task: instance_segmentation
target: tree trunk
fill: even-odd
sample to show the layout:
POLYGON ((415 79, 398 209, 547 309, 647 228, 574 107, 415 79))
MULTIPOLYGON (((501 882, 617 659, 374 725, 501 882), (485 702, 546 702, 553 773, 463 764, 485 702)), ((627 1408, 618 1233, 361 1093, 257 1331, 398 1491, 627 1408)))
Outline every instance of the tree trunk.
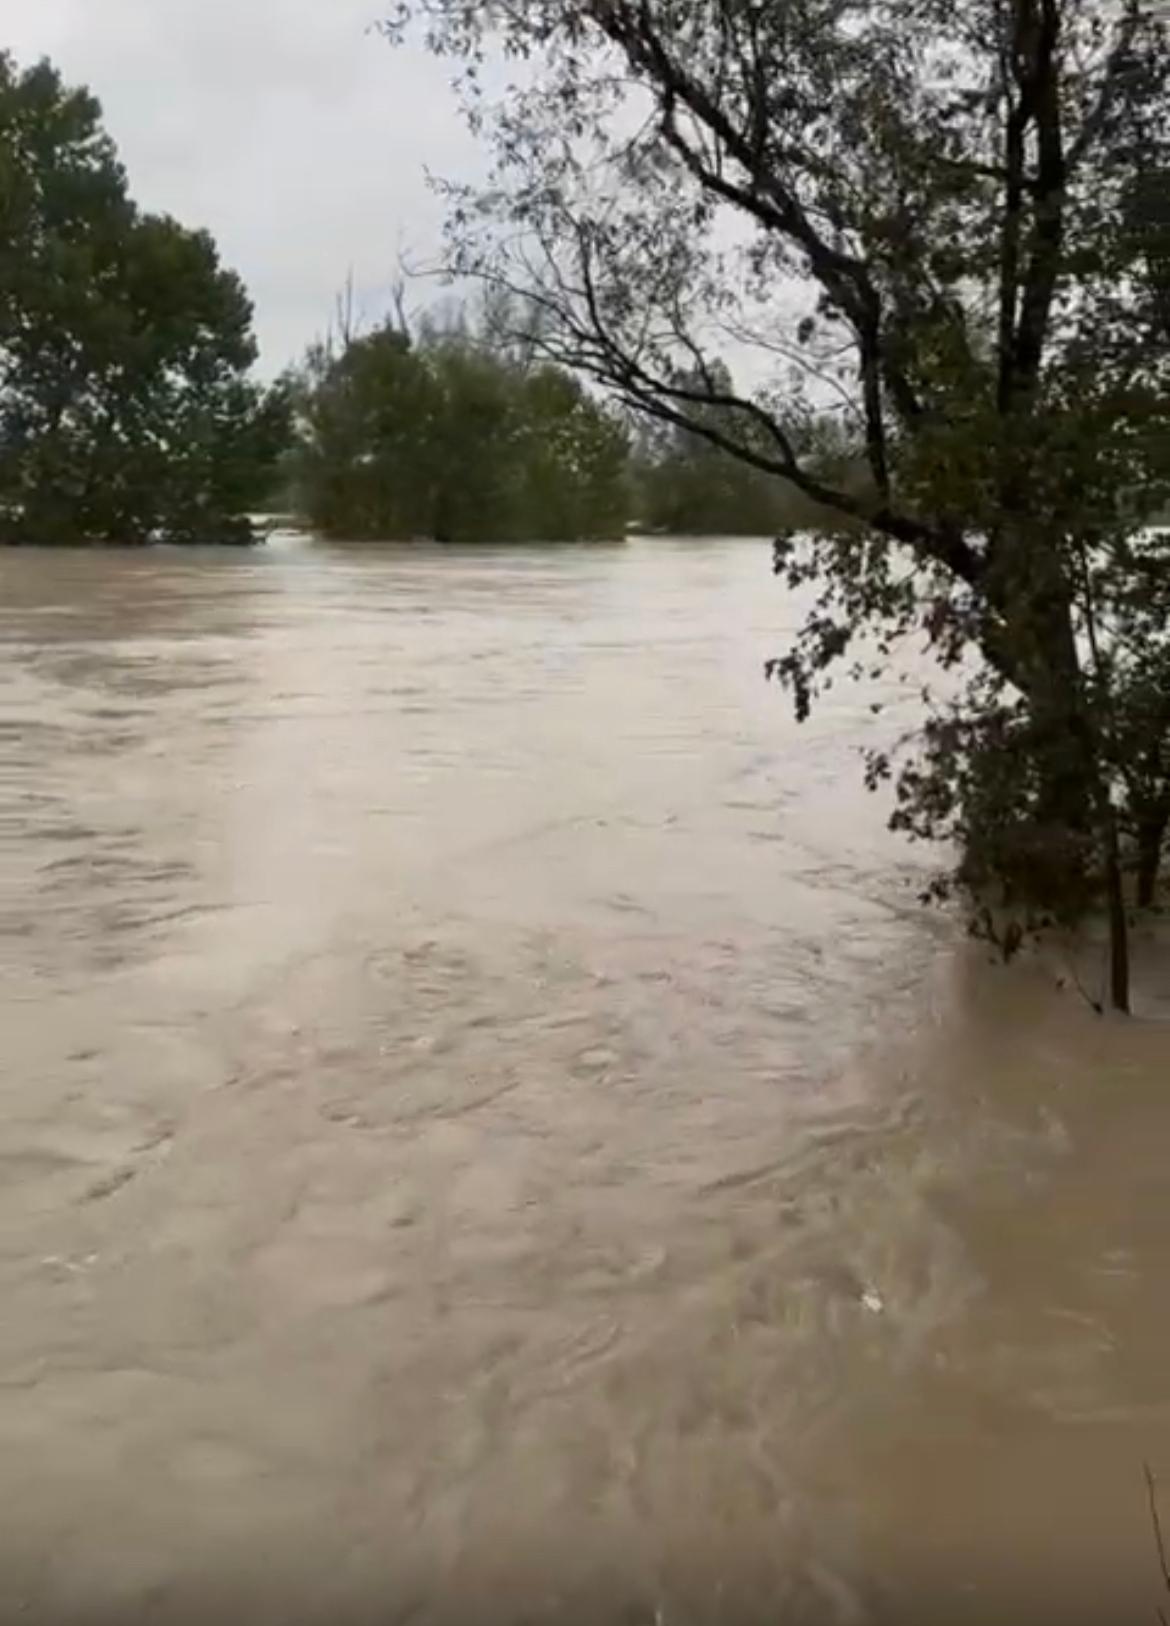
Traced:
POLYGON ((1170 822, 1170 809, 1159 809, 1139 819, 1137 831, 1137 904, 1143 908, 1151 907, 1155 902, 1163 847, 1170 822))
POLYGON ((1036 762, 1041 781, 1040 816, 1043 822, 1079 837, 1089 837, 1095 823, 1096 744, 1083 717, 1081 656, 1077 646, 1071 597, 1060 562, 1039 542, 1025 534, 1013 544, 1005 539, 997 569, 1000 577, 987 588, 1001 621, 980 644, 986 660, 1026 697, 1041 750, 1036 762))
POLYGON ((1110 970, 1110 1000, 1114 1010, 1126 1014, 1130 1012, 1130 981, 1128 923, 1126 914, 1116 812, 1110 805, 1104 815, 1105 873, 1109 926, 1110 970))
POLYGON ((1037 733, 1040 817, 1063 845, 1049 883, 1078 907, 1083 899, 1077 895, 1094 847, 1103 865, 1109 930, 1111 1008, 1128 1015, 1130 1008, 1129 940, 1117 815, 1101 760, 1101 741, 1083 704, 1083 675, 1074 626, 1071 592, 1059 558, 1039 544, 1029 547, 1027 537, 1014 558, 1006 561, 998 590, 998 608, 1006 626, 1007 643, 987 652, 1027 699, 1037 733), (1015 567, 1014 581, 1007 566, 1015 567))

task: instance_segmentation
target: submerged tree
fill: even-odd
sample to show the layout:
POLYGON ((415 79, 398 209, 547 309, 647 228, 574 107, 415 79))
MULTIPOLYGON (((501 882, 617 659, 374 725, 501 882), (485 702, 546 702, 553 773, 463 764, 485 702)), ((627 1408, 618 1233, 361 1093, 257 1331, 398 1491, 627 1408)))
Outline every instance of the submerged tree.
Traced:
POLYGON ((1164 553, 1139 535, 1169 491, 1166 190, 1170 169, 1170 50, 1153 0, 584 0, 412 0, 389 20, 392 34, 421 21, 434 48, 463 60, 471 116, 494 135, 497 173, 481 193, 451 187, 450 268, 520 290, 541 309, 543 352, 599 378, 625 402, 791 484, 834 516, 803 543, 778 546, 777 570, 820 591, 804 633, 774 665, 805 712, 825 671, 870 630, 887 651, 893 635, 923 632, 946 667, 978 661, 977 686, 937 714, 926 754, 902 780, 902 818, 925 834, 974 829, 1006 737, 1020 767, 1012 798, 994 797, 1004 841, 1046 859, 1007 867, 1038 909, 1082 898, 1104 877, 1112 900, 1114 1004, 1129 1001, 1119 849, 1147 739, 1149 676, 1119 653, 1137 583, 1162 576, 1164 553), (846 482, 827 471, 809 426, 830 407, 866 479, 846 482), (494 48, 524 63, 519 85, 489 106, 478 67, 494 48), (753 354, 757 389, 732 390, 713 359, 730 338, 753 354))
POLYGON ((567 540, 622 536, 627 518, 625 426, 565 371, 519 354, 503 354, 460 320, 446 327, 424 321, 413 339, 396 323, 311 351, 298 383, 301 497, 310 522, 326 535, 365 539, 432 537, 446 541, 513 540, 567 540))
POLYGON ((27 542, 183 540, 248 540, 245 514, 265 485, 286 436, 286 407, 281 391, 266 394, 246 377, 256 355, 249 302, 239 279, 221 267, 211 237, 135 208, 111 141, 102 129, 99 104, 86 91, 67 88, 48 62, 23 72, 0 54, 0 522, 4 539, 27 542))

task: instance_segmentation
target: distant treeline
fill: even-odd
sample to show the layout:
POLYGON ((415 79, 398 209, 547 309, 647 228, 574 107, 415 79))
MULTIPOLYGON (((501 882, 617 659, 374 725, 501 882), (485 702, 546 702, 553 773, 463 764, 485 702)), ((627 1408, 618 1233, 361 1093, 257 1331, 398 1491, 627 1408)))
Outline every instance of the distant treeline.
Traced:
POLYGON ((462 311, 444 322, 425 317, 412 333, 400 317, 363 336, 335 338, 313 347, 292 381, 294 437, 275 504, 299 513, 314 531, 331 538, 393 540, 427 538, 445 541, 613 539, 631 527, 676 534, 768 534, 813 518, 808 503, 781 482, 732 459, 694 432, 639 422, 590 394, 576 376, 542 358, 538 345, 509 342, 462 311))
MULTIPOLYGON (((640 418, 636 424, 630 462, 631 507, 634 519, 650 530, 682 536, 770 536, 823 523, 841 524, 839 516, 830 520, 808 497, 786 482, 723 452, 716 444, 683 427, 640 418)), ((851 459, 832 420, 809 424, 809 433, 818 435, 824 466, 847 466, 851 459)), ((708 408, 705 417, 714 429, 720 428, 718 410, 708 408)), ((727 388, 733 387, 728 373, 727 388)))

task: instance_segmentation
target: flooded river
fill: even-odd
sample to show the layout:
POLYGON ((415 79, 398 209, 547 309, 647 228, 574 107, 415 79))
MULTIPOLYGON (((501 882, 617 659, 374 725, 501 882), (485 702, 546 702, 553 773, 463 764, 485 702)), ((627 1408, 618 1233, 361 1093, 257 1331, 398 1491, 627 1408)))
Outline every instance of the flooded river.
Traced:
POLYGON ((0 874, 3 1064, 0 1122, 0 1619, 39 1622, 492 1623, 1061 1622, 1151 1621, 1161 1593, 1141 1464, 1170 1475, 1170 1048, 1152 945, 1144 953, 1143 1019, 1103 1021, 1049 965, 996 966, 914 897, 929 859, 884 831, 884 804, 861 791, 857 748, 913 720, 900 691, 838 690, 802 730, 760 672, 795 620, 761 544, 640 543, 612 549, 438 551, 316 548, 288 541, 255 553, 15 554, 0 557, 0 874))

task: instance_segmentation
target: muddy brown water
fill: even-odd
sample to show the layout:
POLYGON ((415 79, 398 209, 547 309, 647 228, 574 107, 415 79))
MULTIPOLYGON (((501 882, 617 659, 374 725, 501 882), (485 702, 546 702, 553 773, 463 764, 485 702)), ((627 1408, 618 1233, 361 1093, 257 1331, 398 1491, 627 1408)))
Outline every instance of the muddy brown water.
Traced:
POLYGON ((903 689, 838 690, 802 730, 759 672, 795 619, 760 544, 640 543, 609 549, 434 551, 317 548, 288 540, 259 553, 12 553, 0 559, 3 1078, 0 1090, 0 1618, 27 1621, 457 1622, 1146 1621, 1161 1596, 1141 1463, 1170 1474, 1170 1051, 1164 958, 1144 941, 1138 1021, 1099 1020, 1048 962, 1001 969, 913 899, 928 859, 884 831, 882 804, 859 790, 857 749, 913 721, 903 689))

